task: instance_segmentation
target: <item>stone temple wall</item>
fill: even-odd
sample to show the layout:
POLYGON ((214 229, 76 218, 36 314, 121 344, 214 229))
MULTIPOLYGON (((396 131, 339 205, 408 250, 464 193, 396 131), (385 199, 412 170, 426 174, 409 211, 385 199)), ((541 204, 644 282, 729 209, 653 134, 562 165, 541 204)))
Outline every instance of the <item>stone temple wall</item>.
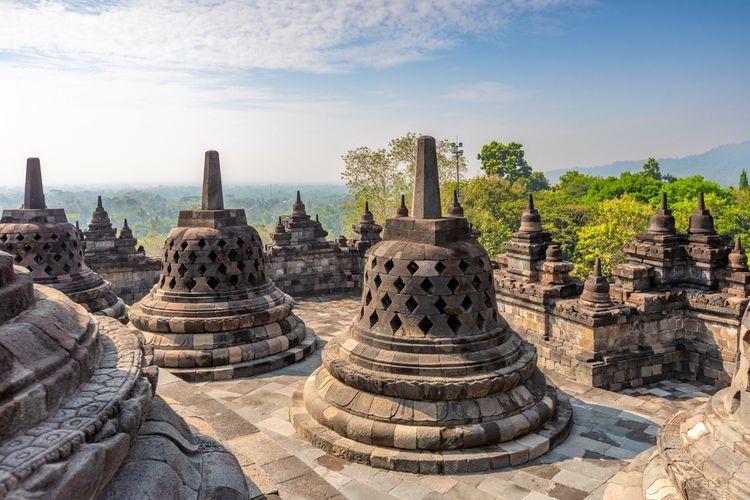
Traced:
POLYGON ((159 259, 146 256, 142 247, 136 248, 137 242, 128 224, 126 219, 118 237, 116 228, 112 226, 107 212, 103 207, 101 195, 99 196, 96 208, 86 230, 82 232, 85 248, 85 256, 87 264, 103 277, 111 283, 113 292, 120 297, 130 306, 145 296, 157 281, 161 267, 159 259))
POLYGON ((670 378, 704 381, 722 387, 729 385, 739 354, 738 339, 742 316, 748 304, 750 293, 747 258, 738 240, 732 250, 726 237, 716 234, 710 214, 700 198, 687 235, 674 231, 674 221, 664 199, 648 230, 622 250, 629 256, 627 262, 615 268, 615 281, 611 286, 603 276, 592 275, 584 285, 566 276, 572 265, 563 261, 550 235, 542 230, 541 220, 532 202, 522 218, 521 228, 508 243, 508 253, 498 256, 499 268, 495 272, 495 284, 500 313, 514 330, 537 347, 540 367, 592 386, 617 390, 670 378))
POLYGON ((158 280, 160 268, 160 263, 159 259, 144 256, 144 259, 125 259, 112 262, 91 262, 90 267, 95 270, 105 279, 112 283, 112 291, 129 305, 132 305, 144 297, 158 280))
POLYGON ((266 267, 267 273, 280 289, 294 297, 339 294, 356 294, 361 288, 362 269, 363 263, 361 254, 348 248, 339 246, 331 241, 330 245, 322 248, 292 248, 281 251, 267 250, 266 267))
POLYGON ((272 243, 266 246, 266 273, 282 291, 295 297, 341 294, 357 294, 361 288, 365 253, 370 246, 380 241, 380 234, 382 227, 374 222, 372 214, 367 206, 359 223, 352 226, 354 236, 348 240, 342 236, 335 241, 326 240, 328 233, 324 230, 317 217, 313 221, 307 213, 298 191, 297 198, 293 206, 291 215, 284 219, 280 216, 278 224, 272 236, 272 243))

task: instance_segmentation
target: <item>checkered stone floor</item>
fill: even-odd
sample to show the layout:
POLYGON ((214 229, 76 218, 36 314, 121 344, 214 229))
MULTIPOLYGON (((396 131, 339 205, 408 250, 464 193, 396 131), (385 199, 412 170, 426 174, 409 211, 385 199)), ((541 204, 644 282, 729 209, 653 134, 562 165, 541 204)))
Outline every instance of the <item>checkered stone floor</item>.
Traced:
MULTIPOLYGON (((574 423, 570 437, 561 445, 542 457, 522 466, 488 473, 432 476, 423 476, 382 470, 348 462, 328 455, 297 437, 288 419, 288 411, 294 391, 320 363, 319 350, 300 363, 250 379, 192 384, 204 394, 218 401, 255 426, 265 435, 308 467, 312 476, 319 476, 345 497, 353 499, 392 499, 461 498, 477 500, 498 498, 531 500, 551 498, 565 500, 602 499, 605 482, 641 452, 654 446, 658 429, 665 419, 678 411, 693 407, 705 401, 716 390, 709 386, 682 382, 668 381, 617 393, 589 387, 557 377, 551 378, 573 405, 574 423)), ((328 340, 344 332, 358 307, 358 300, 347 298, 299 300, 295 311, 319 337, 320 348, 328 340)), ((309 498, 331 497, 330 492, 318 494, 311 490, 309 498)), ((246 452, 252 457, 252 448, 246 452)))

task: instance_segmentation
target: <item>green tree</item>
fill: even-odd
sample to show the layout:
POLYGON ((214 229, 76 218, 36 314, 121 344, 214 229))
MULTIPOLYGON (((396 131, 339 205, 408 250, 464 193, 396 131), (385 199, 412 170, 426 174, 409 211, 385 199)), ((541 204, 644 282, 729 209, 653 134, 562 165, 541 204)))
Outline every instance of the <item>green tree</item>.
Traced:
MULTIPOLYGON (((407 132, 404 136, 392 139, 388 145, 388 153, 391 157, 405 172, 407 181, 410 187, 413 181, 417 158, 417 144, 420 134, 412 132, 407 132)), ((440 184, 456 180, 456 161, 451 152, 450 141, 446 139, 436 140, 436 146, 440 184)), ((463 156, 458 157, 458 169, 460 175, 464 175, 467 170, 466 158, 463 156)))
POLYGON ((613 267, 617 264, 624 261, 625 257, 621 250, 624 245, 647 227, 652 210, 647 204, 639 202, 631 196, 626 194, 620 198, 604 201, 597 205, 592 214, 589 223, 578 230, 578 238, 576 250, 574 275, 583 279, 588 275, 597 256, 601 259, 603 273, 611 276, 613 267))
POLYGON ((370 208, 376 220, 381 222, 390 217, 398 206, 400 194, 406 191, 407 181, 405 172, 384 148, 373 150, 367 147, 360 147, 346 153, 342 157, 345 167, 342 176, 353 198, 353 204, 346 206, 352 213, 352 217, 357 217, 362 210, 365 201, 369 201, 370 208))
POLYGON ((507 179, 512 184, 523 178, 529 178, 533 170, 526 160, 522 144, 517 142, 510 142, 506 144, 494 141, 483 146, 476 158, 482 162, 482 169, 489 175, 495 175, 507 179))
POLYGON ((546 177, 543 172, 532 172, 529 177, 521 180, 521 182, 525 187, 527 191, 532 192, 537 192, 546 190, 550 189, 550 185, 549 181, 546 177))
POLYGON ((739 179, 738 188, 742 190, 747 189, 748 187, 748 178, 747 173, 745 169, 744 168, 741 172, 739 179))
POLYGON ((660 167, 658 162, 655 158, 651 157, 644 164, 642 168, 642 173, 646 176, 656 180, 662 180, 662 176, 660 171, 660 167))

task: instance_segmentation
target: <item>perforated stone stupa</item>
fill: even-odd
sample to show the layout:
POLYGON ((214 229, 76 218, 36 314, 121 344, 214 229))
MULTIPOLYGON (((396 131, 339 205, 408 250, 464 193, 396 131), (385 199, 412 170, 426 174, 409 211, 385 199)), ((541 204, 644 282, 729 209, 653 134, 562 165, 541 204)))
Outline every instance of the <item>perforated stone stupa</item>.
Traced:
POLYGON ((149 294, 131 308, 130 317, 132 324, 143 332, 148 343, 153 346, 156 363, 185 379, 193 381, 217 380, 256 375, 298 361, 315 350, 315 336, 292 311, 294 301, 271 281, 266 272, 260 237, 255 229, 247 224, 244 209, 224 209, 218 152, 207 151, 205 158, 202 205, 200 210, 180 211, 177 227, 169 233, 165 242, 159 281, 149 294))
POLYGON ((79 230, 67 221, 64 209, 47 209, 43 189, 39 158, 28 158, 27 163, 25 192, 23 206, 19 209, 4 210, 0 222, 0 249, 14 255, 14 263, 29 270, 35 283, 50 286, 59 290, 94 314, 117 318, 125 322, 127 318, 127 308, 124 302, 111 291, 111 284, 86 265, 79 230))
POLYGON ((423 473, 450 473, 478 471, 520 464, 544 454, 567 436, 571 423, 571 409, 567 400, 558 399, 556 389, 548 385, 536 365, 536 351, 509 329, 498 315, 490 263, 486 251, 471 235, 469 222, 454 209, 452 218, 441 216, 435 141, 432 137, 419 137, 412 217, 399 210, 399 217, 386 220, 384 240, 371 248, 367 255, 360 311, 344 334, 330 341, 322 353, 322 366, 311 375, 295 396, 289 416, 298 433, 330 454, 384 469, 423 473))
POLYGON ((137 333, 111 318, 93 316, 55 289, 32 284, 32 275, 22 267, 13 268, 11 255, 0 251, 0 423, 0 498, 114 499, 161 498, 197 499, 202 498, 248 498, 247 485, 237 460, 213 439, 191 433, 186 424, 154 392, 156 375, 137 333))

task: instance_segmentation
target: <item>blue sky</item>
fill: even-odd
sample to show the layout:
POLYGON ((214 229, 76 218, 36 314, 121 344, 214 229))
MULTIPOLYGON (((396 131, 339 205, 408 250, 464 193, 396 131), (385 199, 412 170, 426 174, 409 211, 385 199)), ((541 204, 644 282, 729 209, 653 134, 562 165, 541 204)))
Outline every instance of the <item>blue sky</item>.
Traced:
POLYGON ((226 183, 282 183, 339 182, 342 153, 357 146, 383 147, 389 140, 410 130, 463 141, 473 172, 477 172, 476 152, 489 140, 524 142, 529 160, 536 169, 597 165, 623 159, 682 156, 750 138, 750 29, 750 1, 441 0, 425 1, 157 0, 0 3, 0 89, 2 169, 10 185, 22 184, 26 156, 40 156, 47 184, 192 184, 200 181, 203 150, 220 150, 226 183))

